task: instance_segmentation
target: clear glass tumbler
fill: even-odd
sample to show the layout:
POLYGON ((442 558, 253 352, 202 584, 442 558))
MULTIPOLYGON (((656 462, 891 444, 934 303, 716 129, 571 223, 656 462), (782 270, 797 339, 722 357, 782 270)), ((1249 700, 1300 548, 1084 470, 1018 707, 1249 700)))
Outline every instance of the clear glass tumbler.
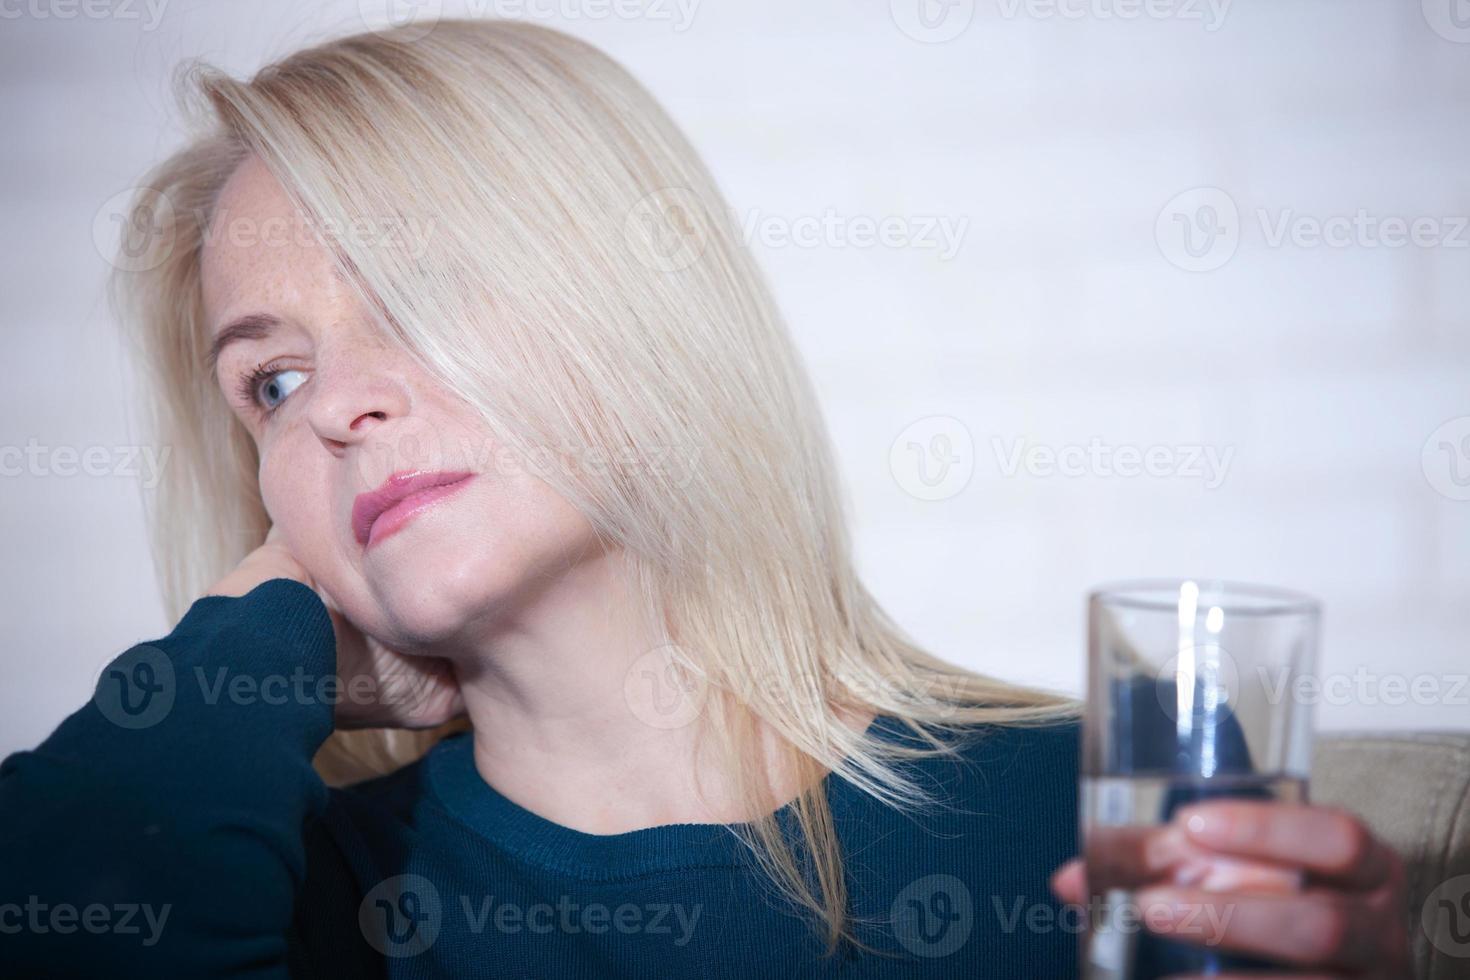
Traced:
POLYGON ((1299 696, 1315 668, 1321 604, 1309 596, 1276 588, 1200 580, 1120 582, 1089 595, 1089 672, 1081 772, 1080 847, 1087 859, 1091 897, 1081 951, 1083 976, 1092 980, 1145 980, 1177 973, 1245 972, 1270 966, 1208 946, 1160 937, 1142 929, 1147 911, 1133 903, 1133 881, 1109 880, 1110 872, 1149 829, 1168 823, 1177 807, 1222 796, 1305 802, 1311 751, 1313 698, 1299 696))

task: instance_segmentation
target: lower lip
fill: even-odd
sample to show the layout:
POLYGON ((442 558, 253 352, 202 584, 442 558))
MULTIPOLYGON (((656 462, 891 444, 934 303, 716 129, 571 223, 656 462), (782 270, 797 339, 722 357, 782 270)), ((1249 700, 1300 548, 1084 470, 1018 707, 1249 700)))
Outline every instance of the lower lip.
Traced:
POLYGON ((467 477, 454 483, 435 486, 418 491, 404 498, 376 518, 370 528, 365 548, 371 548, 380 541, 394 534, 420 513, 465 487, 473 477, 467 477))

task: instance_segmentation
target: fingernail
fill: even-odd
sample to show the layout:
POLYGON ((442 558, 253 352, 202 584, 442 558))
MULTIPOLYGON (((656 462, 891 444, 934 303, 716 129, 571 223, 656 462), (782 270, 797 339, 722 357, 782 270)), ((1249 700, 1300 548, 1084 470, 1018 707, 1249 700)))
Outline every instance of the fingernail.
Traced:
POLYGON ((1150 872, 1159 872, 1167 869, 1177 863, 1185 854, 1187 850, 1184 835, 1175 827, 1165 826, 1162 830, 1148 839, 1144 847, 1144 861, 1146 869, 1150 872))
POLYGON ((1191 836, 1207 844, 1219 845, 1229 843, 1232 830, 1231 821, 1226 815, 1215 810, 1190 808, 1185 808, 1183 812, 1185 828, 1191 836))
POLYGON ((1226 860, 1217 859, 1208 863, 1207 872, 1198 880, 1198 885, 1202 890, 1213 891, 1227 891, 1240 888, 1250 882, 1253 877, 1250 866, 1226 860))
POLYGON ((1184 863, 1176 868, 1174 872, 1172 883, 1179 886, 1192 886, 1197 885, 1208 877, 1212 870, 1211 862, 1198 860, 1184 863))
POLYGON ((1210 863, 1210 871, 1196 884, 1200 889, 1208 891, 1250 891, 1258 893, 1287 894, 1300 890, 1304 881, 1300 870, 1255 862, 1215 858, 1210 863))

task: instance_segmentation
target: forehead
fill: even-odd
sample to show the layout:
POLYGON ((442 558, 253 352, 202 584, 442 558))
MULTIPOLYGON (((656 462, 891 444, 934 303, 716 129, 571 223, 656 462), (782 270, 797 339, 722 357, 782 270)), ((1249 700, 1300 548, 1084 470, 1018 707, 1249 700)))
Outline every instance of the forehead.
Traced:
POLYGON ((236 169, 222 189, 202 245, 200 275, 205 312, 212 330, 239 304, 298 304, 309 300, 312 290, 329 289, 337 284, 330 253, 315 237, 309 226, 284 189, 257 156, 250 155, 236 169))

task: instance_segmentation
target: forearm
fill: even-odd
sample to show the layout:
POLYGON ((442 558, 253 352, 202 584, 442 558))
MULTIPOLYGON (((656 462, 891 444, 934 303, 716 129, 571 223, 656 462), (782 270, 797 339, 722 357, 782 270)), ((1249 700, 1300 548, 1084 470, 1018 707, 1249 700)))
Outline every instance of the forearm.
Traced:
POLYGON ((332 731, 331 676, 336 666, 332 624, 319 597, 300 582, 273 578, 241 597, 211 596, 198 600, 167 637, 130 648, 104 670, 94 697, 33 751, 14 754, 0 765, 0 940, 6 959, 47 975, 157 975, 285 977, 286 938, 296 892, 305 875, 304 820, 325 808, 328 791, 311 767, 312 755, 332 731))

